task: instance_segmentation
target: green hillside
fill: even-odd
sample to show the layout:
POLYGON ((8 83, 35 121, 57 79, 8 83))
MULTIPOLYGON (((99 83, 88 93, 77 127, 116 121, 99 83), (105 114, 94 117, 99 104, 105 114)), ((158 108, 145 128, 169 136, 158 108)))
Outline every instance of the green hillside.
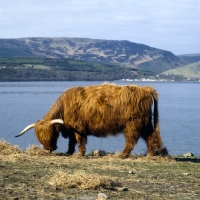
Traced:
POLYGON ((96 63, 81 61, 65 58, 48 58, 26 57, 15 57, 13 58, 0 58, 0 81, 81 81, 85 80, 90 81, 110 81, 122 79, 131 79, 143 77, 148 77, 154 75, 154 73, 137 69, 130 68, 116 65, 96 63))
POLYGON ((173 75, 171 74, 178 75, 179 75, 190 78, 200 78, 200 61, 198 62, 197 62, 187 65, 186 66, 177 68, 163 72, 162 74, 166 74, 173 75))

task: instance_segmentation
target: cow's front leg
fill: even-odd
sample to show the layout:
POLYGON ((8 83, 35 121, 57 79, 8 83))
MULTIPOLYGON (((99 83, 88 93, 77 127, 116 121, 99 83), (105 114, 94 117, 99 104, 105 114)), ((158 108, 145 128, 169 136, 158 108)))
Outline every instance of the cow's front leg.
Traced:
POLYGON ((72 155, 75 151, 75 147, 77 143, 76 138, 74 133, 71 133, 69 137, 68 149, 67 153, 68 155, 72 155))
POLYGON ((83 135, 81 135, 81 134, 76 132, 75 134, 76 140, 78 144, 78 148, 79 152, 78 151, 78 156, 83 156, 85 154, 86 150, 85 146, 87 141, 87 137, 83 135))

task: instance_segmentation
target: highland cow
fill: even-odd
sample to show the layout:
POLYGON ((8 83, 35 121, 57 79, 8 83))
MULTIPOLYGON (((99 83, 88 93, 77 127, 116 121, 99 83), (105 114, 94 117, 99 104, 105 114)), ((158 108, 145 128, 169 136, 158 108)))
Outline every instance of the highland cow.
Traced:
POLYGON ((46 150, 53 151, 57 149, 57 141, 60 131, 64 138, 69 138, 68 154, 73 154, 75 151, 75 146, 78 142, 78 155, 84 155, 86 148, 87 136, 106 137, 110 134, 114 136, 120 133, 124 134, 126 140, 124 149, 119 157, 123 158, 128 157, 136 144, 139 138, 143 138, 146 143, 148 151, 148 155, 152 156, 158 153, 162 153, 163 147, 159 129, 158 104, 158 95, 155 89, 149 86, 144 86, 144 87, 133 85, 120 86, 112 84, 103 84, 96 86, 90 86, 70 88, 61 95, 43 118, 35 123, 28 126, 19 134, 16 137, 20 136, 30 129, 35 128, 36 137, 46 150))

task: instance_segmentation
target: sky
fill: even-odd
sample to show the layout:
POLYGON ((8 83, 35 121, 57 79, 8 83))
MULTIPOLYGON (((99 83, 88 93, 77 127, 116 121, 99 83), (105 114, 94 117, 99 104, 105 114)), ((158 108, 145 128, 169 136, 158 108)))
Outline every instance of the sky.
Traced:
POLYGON ((84 38, 114 40, 126 40, 137 43, 143 44, 160 49, 170 51, 176 55, 200 53, 200 0, 112 0, 0 0, 0 38, 5 38, 44 37, 59 37, 84 38))

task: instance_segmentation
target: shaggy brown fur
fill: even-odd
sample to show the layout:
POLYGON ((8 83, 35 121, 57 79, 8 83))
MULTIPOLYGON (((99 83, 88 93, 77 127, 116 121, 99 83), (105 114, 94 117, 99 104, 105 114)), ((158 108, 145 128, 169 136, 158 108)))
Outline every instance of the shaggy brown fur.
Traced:
POLYGON ((158 94, 151 86, 141 87, 133 85, 121 86, 110 84, 103 84, 98 86, 93 86, 79 87, 68 89, 61 95, 42 120, 35 123, 35 132, 38 139, 44 146, 44 148, 51 151, 56 149, 57 138, 59 137, 59 132, 61 132, 64 138, 69 138, 69 146, 68 153, 72 155, 75 151, 75 146, 78 142, 79 155, 83 155, 86 150, 85 145, 87 141, 87 136, 91 135, 99 137, 105 137, 109 135, 116 135, 121 132, 123 132, 126 139, 124 150, 122 152, 121 157, 124 158, 128 156, 134 147, 140 137, 143 138, 147 145, 148 151, 148 155, 153 155, 157 152, 161 152, 162 148, 162 142, 159 131, 158 108, 158 94), (61 119, 64 121, 64 125, 58 124, 49 125, 51 119, 61 119), (152 112, 151 108, 154 103, 153 126, 152 123, 152 112))

